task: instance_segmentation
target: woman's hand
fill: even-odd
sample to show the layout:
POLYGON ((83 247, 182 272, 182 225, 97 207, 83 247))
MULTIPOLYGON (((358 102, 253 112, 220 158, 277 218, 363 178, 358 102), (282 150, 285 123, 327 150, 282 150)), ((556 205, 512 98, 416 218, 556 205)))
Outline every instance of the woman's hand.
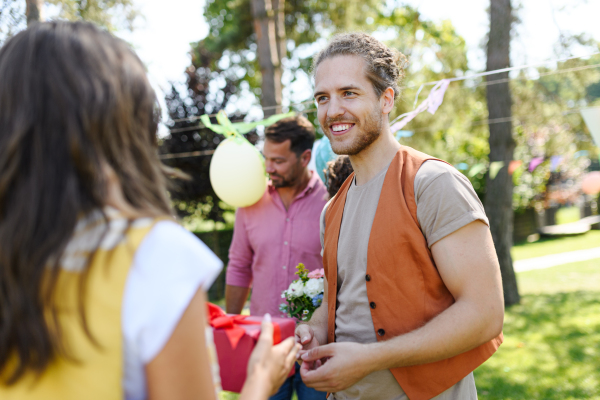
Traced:
POLYGON ((296 345, 293 338, 289 338, 277 345, 273 346, 273 326, 270 315, 266 314, 262 322, 261 333, 256 346, 252 353, 248 363, 247 378, 241 393, 240 400, 261 399, 265 399, 276 392, 284 382, 288 375, 296 359, 300 346, 296 345))

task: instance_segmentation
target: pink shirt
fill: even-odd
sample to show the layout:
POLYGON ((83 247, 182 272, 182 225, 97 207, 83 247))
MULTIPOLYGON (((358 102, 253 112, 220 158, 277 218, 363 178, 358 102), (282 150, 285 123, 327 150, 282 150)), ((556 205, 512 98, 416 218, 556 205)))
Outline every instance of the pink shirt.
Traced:
POLYGON ((322 262, 320 238, 320 214, 327 200, 328 195, 325 187, 316 173, 312 172, 312 176, 307 186, 293 201, 287 211, 276 189, 270 184, 260 201, 251 206, 237 209, 233 237, 229 252, 229 262, 227 267, 226 282, 230 286, 253 287, 250 308, 251 315, 263 315, 267 312, 274 316, 280 316, 279 305, 285 301, 281 296, 282 291, 287 289, 292 281, 298 278, 295 274, 297 264, 302 263, 310 270, 323 268, 322 262))

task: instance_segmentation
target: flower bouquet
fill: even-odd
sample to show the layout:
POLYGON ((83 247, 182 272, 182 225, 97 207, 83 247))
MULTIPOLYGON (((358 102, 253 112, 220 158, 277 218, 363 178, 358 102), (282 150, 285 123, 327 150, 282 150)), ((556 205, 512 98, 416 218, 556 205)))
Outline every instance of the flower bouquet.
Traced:
POLYGON ((324 270, 320 269, 309 272, 301 262, 296 268, 297 270, 296 274, 300 277, 291 283, 288 289, 283 291, 281 297, 286 300, 287 304, 283 303, 280 306, 280 310, 284 313, 298 321, 309 321, 314 312, 321 304, 323 299, 324 283, 324 270))

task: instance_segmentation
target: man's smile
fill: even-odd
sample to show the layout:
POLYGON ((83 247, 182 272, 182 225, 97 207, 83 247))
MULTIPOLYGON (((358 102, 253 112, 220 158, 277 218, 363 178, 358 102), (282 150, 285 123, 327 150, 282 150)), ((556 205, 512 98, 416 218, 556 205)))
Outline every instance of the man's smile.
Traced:
POLYGON ((348 132, 356 124, 352 123, 335 123, 331 125, 330 126, 330 130, 332 134, 338 136, 338 135, 342 135, 348 132))

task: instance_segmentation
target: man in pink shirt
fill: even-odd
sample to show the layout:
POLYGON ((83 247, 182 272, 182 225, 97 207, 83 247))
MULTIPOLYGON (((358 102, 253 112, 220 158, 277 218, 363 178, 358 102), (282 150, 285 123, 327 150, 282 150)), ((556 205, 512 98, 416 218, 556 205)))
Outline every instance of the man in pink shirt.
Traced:
MULTIPOLYGON (((311 157, 311 151, 315 138, 314 127, 305 117, 299 116, 280 120, 266 129, 263 153, 270 182, 262 198, 254 205, 237 210, 232 243, 230 247, 226 278, 226 312, 240 314, 252 286, 250 309, 251 315, 262 315, 269 313, 274 316, 280 316, 281 294, 297 276, 295 266, 302 262, 309 271, 322 268, 319 218, 327 199, 327 192, 317 173, 310 171, 307 167, 311 157)), ((289 379, 272 399, 281 400, 291 400, 292 389, 296 390, 299 400, 324 400, 326 394, 304 386, 298 371, 295 376, 289 379)))

